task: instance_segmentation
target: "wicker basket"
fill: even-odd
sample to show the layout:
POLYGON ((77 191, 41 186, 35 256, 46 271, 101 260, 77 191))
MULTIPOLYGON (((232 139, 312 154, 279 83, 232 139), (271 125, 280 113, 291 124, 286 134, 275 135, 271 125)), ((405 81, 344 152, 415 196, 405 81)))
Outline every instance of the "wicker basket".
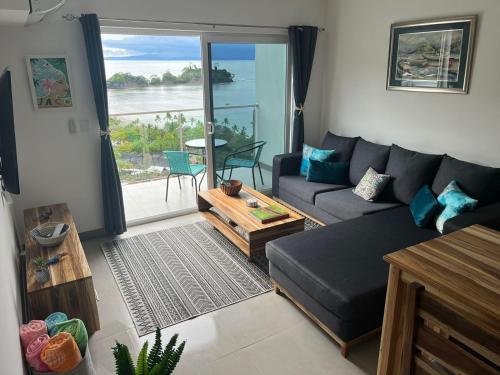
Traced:
POLYGON ((229 196, 237 196, 240 191, 242 187, 242 182, 238 180, 224 180, 224 184, 221 183, 220 188, 223 192, 225 194, 229 196))
POLYGON ((31 234, 32 238, 42 246, 45 247, 53 247, 58 245, 62 243, 70 230, 70 226, 68 224, 64 224, 64 226, 60 234, 56 237, 52 237, 52 234, 59 223, 46 223, 42 224, 31 230, 31 234))
POLYGON ((81 362, 73 369, 68 372, 62 373, 57 374, 53 372, 39 372, 32 369, 32 373, 35 375, 57 375, 61 374, 70 375, 96 375, 96 371, 95 371, 88 346, 87 346, 86 350, 81 362))

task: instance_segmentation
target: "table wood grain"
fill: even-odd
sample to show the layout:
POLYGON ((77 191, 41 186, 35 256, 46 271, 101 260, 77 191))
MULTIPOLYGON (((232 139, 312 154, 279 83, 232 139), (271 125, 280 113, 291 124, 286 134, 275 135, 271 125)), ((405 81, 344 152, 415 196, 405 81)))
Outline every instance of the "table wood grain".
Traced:
POLYGON ((455 374, 500 374, 500 232, 479 225, 475 225, 447 235, 419 244, 385 256, 385 260, 390 263, 390 270, 378 367, 378 375, 421 373, 428 374, 440 373, 434 369, 436 362, 455 374))
POLYGON ((91 271, 89 266, 81 243, 78 234, 74 220, 68 207, 65 203, 28 209, 24 211, 26 266, 26 276, 27 290, 31 319, 43 319, 52 312, 59 311, 66 313, 70 318, 79 318, 83 320, 90 334, 98 330, 100 326, 91 271), (30 231, 37 226, 49 222, 62 222, 70 225, 70 231, 63 242, 55 247, 45 248, 40 245, 32 238, 30 231), (62 252, 67 253, 58 263, 49 266, 50 280, 43 284, 39 284, 36 280, 33 259, 40 256, 47 260, 62 252), (49 212, 52 212, 49 219, 41 217, 49 212))

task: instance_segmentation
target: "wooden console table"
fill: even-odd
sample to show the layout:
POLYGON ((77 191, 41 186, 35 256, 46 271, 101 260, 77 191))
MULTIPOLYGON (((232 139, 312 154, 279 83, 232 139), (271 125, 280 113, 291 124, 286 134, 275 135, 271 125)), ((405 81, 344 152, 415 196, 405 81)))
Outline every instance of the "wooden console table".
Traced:
POLYGON ((70 318, 79 318, 85 323, 88 333, 91 334, 100 329, 100 326, 92 275, 83 250, 73 218, 66 204, 63 203, 24 210, 26 263, 26 280, 28 300, 28 306, 30 319, 45 319, 50 313, 58 311, 64 312, 70 318), (69 224, 71 228, 63 243, 56 247, 48 248, 41 247, 31 236, 30 231, 37 226, 48 221, 53 222, 63 222, 69 224), (49 266, 51 279, 42 285, 36 282, 35 275, 35 268, 32 260, 36 257, 41 256, 48 259, 63 251, 67 253, 58 264, 49 266), (49 212, 53 212, 48 219, 40 216, 49 212))
POLYGON ((411 374, 436 375, 444 373, 443 368, 454 374, 500 374, 500 233, 481 226, 475 225, 442 237, 387 255, 383 258, 390 263, 390 269, 378 369, 378 375, 407 375, 411 374))

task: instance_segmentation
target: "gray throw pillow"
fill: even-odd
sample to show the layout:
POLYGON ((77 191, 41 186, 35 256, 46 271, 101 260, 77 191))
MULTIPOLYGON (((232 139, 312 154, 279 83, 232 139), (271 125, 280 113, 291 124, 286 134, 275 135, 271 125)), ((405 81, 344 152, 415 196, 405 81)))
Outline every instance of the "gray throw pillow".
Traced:
POLYGON ((353 190, 353 193, 368 201, 375 201, 379 195, 380 195, 391 179, 391 175, 382 174, 378 174, 374 169, 370 167, 365 174, 358 184, 353 190))

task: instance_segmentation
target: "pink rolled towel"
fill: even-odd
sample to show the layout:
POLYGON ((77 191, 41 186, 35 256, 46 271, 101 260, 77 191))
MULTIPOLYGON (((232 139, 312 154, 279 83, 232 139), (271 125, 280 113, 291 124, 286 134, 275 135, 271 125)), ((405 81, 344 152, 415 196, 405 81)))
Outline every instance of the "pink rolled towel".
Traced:
POLYGON ((50 338, 47 334, 43 334, 45 335, 40 336, 31 342, 27 348, 25 353, 26 359, 29 365, 34 369, 39 372, 49 372, 50 370, 48 366, 43 362, 40 357, 42 350, 47 344, 50 338))
POLYGON ((42 320, 32 320, 27 324, 23 324, 20 328, 20 335, 22 344, 25 351, 30 343, 38 337, 48 333, 46 323, 42 320))

